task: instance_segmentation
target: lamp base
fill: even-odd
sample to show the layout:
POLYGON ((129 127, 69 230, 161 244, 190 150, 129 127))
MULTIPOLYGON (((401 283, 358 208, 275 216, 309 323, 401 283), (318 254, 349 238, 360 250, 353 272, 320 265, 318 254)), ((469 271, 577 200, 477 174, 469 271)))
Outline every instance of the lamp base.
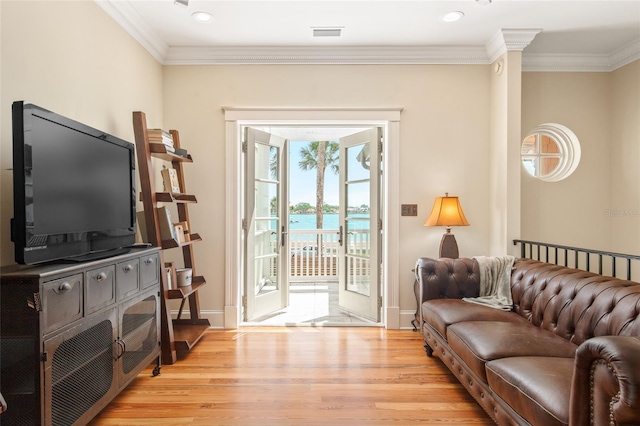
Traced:
POLYGON ((449 233, 445 233, 442 239, 440 244, 439 255, 440 258, 448 258, 455 259, 459 257, 459 252, 457 243, 455 238, 453 234, 449 233))

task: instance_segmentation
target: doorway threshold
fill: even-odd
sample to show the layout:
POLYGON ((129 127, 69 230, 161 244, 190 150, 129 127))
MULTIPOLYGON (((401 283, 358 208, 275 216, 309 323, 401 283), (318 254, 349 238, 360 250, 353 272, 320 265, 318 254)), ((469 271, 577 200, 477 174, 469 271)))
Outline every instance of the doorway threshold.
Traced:
POLYGON ((371 321, 349 313, 341 309, 338 305, 338 281, 323 281, 321 282, 290 282, 289 287, 289 306, 274 312, 241 324, 243 326, 347 326, 383 326, 382 323, 371 321))

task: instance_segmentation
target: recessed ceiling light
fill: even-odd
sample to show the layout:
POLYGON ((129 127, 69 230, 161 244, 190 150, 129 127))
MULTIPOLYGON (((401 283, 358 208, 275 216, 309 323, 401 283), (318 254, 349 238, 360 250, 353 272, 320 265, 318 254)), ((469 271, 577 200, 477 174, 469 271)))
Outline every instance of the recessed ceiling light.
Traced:
POLYGON ((198 12, 194 12, 191 16, 197 21, 203 23, 207 23, 212 21, 213 17, 210 13, 202 11, 196 11, 198 12))
POLYGON ((460 11, 452 11, 442 15, 440 19, 444 22, 453 22, 457 21, 463 17, 464 17, 464 13, 460 11))

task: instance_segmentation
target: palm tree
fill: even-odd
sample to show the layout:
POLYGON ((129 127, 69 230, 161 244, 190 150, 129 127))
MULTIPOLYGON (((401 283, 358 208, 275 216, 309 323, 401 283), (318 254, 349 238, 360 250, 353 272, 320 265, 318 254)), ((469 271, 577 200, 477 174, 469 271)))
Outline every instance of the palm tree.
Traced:
POLYGON ((300 149, 301 160, 299 162, 299 166, 301 170, 306 171, 315 169, 317 173, 316 180, 316 229, 322 229, 323 221, 324 191, 324 181, 325 171, 328 166, 333 173, 337 174, 339 169, 339 159, 338 155, 339 151, 339 143, 330 141, 314 141, 305 146, 300 149))

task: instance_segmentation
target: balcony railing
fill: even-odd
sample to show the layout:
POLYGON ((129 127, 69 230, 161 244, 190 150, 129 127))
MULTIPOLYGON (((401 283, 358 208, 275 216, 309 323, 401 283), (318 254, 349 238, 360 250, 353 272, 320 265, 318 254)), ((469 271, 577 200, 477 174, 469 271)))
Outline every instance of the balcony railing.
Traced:
MULTIPOLYGON (((324 230, 311 229, 307 230, 289 230, 289 281, 335 281, 338 277, 340 245, 338 230, 324 230)), ((343 236, 346 247, 346 252, 350 255, 347 259, 347 267, 353 277, 368 276, 370 265, 370 230, 354 230, 343 236)), ((271 247, 263 254, 256 250, 256 260, 262 260, 261 266, 256 266, 256 271, 263 267, 267 268, 268 273, 259 276, 277 276, 278 263, 276 254, 279 248, 278 234, 274 231, 264 231, 256 235, 256 239, 262 236, 265 243, 256 245, 260 247, 271 247)))
POLYGON ((290 230, 290 280, 301 281, 337 281, 338 273, 339 235, 338 230, 324 230, 313 229, 309 230, 290 230))
POLYGON ((573 247, 548 243, 515 239, 513 245, 520 244, 522 258, 528 258, 593 272, 604 275, 630 280, 640 281, 640 256, 636 255, 624 254, 591 249, 573 247))

